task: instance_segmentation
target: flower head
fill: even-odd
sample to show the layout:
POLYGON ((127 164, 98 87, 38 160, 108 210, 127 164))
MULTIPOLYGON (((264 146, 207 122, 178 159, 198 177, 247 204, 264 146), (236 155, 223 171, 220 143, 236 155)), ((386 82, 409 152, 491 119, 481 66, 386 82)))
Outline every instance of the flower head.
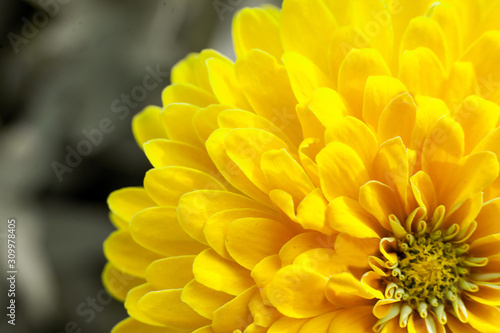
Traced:
POLYGON ((500 71, 496 61, 500 58, 500 2, 455 0, 438 2, 401 0, 373 1, 284 0, 282 10, 267 6, 239 11, 232 26, 237 59, 234 63, 211 49, 191 54, 172 69, 172 84, 162 92, 163 107, 148 107, 133 119, 134 135, 154 168, 146 173, 143 188, 126 188, 112 193, 108 199, 111 219, 118 229, 105 241, 104 250, 109 262, 103 274, 104 283, 115 297, 124 301, 130 317, 117 325, 113 332, 195 332, 199 333, 252 332, 401 332, 424 333, 500 332, 500 180, 499 176, 500 138, 500 71))

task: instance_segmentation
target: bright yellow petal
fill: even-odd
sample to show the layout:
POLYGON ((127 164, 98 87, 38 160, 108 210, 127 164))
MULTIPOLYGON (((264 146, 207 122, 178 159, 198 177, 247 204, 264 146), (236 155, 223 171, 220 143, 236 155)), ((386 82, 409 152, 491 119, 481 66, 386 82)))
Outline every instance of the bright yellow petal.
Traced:
POLYGON ((236 74, 244 92, 255 112, 273 122, 277 127, 282 129, 293 142, 298 145, 300 141, 300 125, 295 111, 296 99, 291 88, 288 76, 284 67, 277 63, 276 59, 270 55, 260 50, 252 50, 236 61, 236 74))
POLYGON ((369 300, 374 298, 364 287, 359 279, 355 278, 351 273, 345 272, 337 274, 331 276, 328 281, 325 292, 327 297, 330 302, 340 307, 348 307, 368 305, 374 302, 369 300))
POLYGON ((186 194, 181 197, 177 209, 177 216, 180 224, 185 231, 192 237, 200 242, 206 244, 206 239, 203 233, 203 229, 207 219, 211 216, 217 213, 225 210, 241 208, 255 209, 259 210, 268 211, 262 205, 250 198, 225 191, 207 190, 197 190, 186 194))
POLYGON ((392 100, 381 113, 378 125, 378 137, 380 142, 384 142, 388 140, 399 136, 402 140, 406 147, 409 147, 412 139, 417 111, 417 107, 413 98, 409 93, 403 93, 392 100))
POLYGON ((104 253, 107 259, 116 267, 127 274, 137 277, 143 278, 147 267, 150 263, 163 257, 158 254, 150 251, 137 244, 132 238, 127 230, 114 231, 104 242, 104 253))
POLYGON ((152 139, 163 138, 167 138, 167 134, 165 130, 160 121, 160 112, 163 110, 159 107, 155 106, 148 106, 143 110, 139 113, 133 117, 132 124, 132 130, 137 143, 142 148, 143 144, 148 141, 152 139))
POLYGON ((172 256, 198 254, 206 247, 192 238, 182 229, 177 219, 176 207, 159 206, 146 209, 140 212, 133 217, 130 226, 130 233, 136 242, 145 248, 165 256, 172 256))
POLYGON ((385 233, 384 232, 382 227, 375 218, 364 210, 357 201, 347 197, 339 197, 330 202, 327 209, 327 221, 334 229, 340 232, 345 233, 353 237, 360 238, 378 238, 385 233))
POLYGON ((111 332, 114 333, 133 333, 137 332, 150 333, 185 333, 185 330, 163 327, 152 326, 141 322, 131 317, 122 321, 115 326, 111 332))
POLYGON ((439 97, 442 95, 443 85, 446 78, 443 66, 436 55, 430 50, 424 47, 420 47, 413 50, 408 50, 401 55, 399 74, 399 78, 408 89, 412 95, 424 95, 434 97, 439 97))
POLYGON ((146 208, 156 206, 154 202, 148 195, 145 189, 141 188, 130 187, 114 191, 109 196, 107 200, 108 205, 111 211, 115 213, 118 217, 129 223, 132 217, 138 212, 146 208))
POLYGON ((316 1, 313 6, 301 0, 287 0, 282 6, 281 29, 281 38, 285 51, 292 51, 297 52, 305 56, 315 63, 321 70, 326 73, 328 69, 328 60, 327 62, 328 49, 331 44, 337 25, 332 15, 326 6, 322 2, 316 1))
POLYGON ((324 276, 317 272, 294 265, 290 265, 283 268, 275 274, 268 291, 269 299, 274 307, 284 315, 295 318, 308 318, 332 311, 336 308, 327 300, 324 291, 328 279, 324 276))
POLYGON ((212 105, 206 108, 199 109, 193 117, 193 125, 200 141, 204 143, 215 130, 219 128, 217 121, 218 115, 223 111, 231 108, 230 106, 224 105, 212 105))
POLYGON ((261 218, 244 218, 236 220, 229 225, 226 241, 226 247, 230 255, 241 265, 251 270, 259 262, 266 257, 278 253, 282 245, 295 235, 281 223, 269 219, 261 218))
POLYGON ((233 38, 237 57, 243 56, 253 49, 259 49, 268 53, 277 59, 281 59, 283 52, 279 29, 279 20, 275 17, 280 14, 278 9, 269 8, 245 8, 237 13, 233 20, 233 38))
POLYGON ((300 104, 308 101, 313 93, 318 88, 323 87, 334 88, 334 84, 328 76, 317 67, 318 66, 305 56, 296 52, 286 52, 283 56, 283 62, 288 74, 294 94, 300 104))
POLYGON ((166 106, 160 114, 161 121, 165 129, 169 139, 186 143, 199 147, 203 147, 195 131, 193 124, 193 116, 200 108, 193 105, 180 103, 173 103, 166 106))
POLYGON ((195 277, 198 282, 213 290, 220 291, 233 295, 237 295, 244 291, 253 285, 255 283, 250 276, 250 272, 246 269, 235 263, 219 256, 216 252, 211 249, 207 249, 198 255, 195 260, 193 266, 193 272, 195 277))
POLYGON ((156 168, 160 168, 168 166, 182 166, 197 169, 209 173, 215 172, 216 170, 206 153, 203 150, 188 144, 176 141, 161 139, 156 139, 148 141, 144 145, 144 150, 147 157, 151 164, 156 168))
POLYGON ((301 328, 298 333, 323 333, 323 332, 327 333, 332 320, 335 316, 337 312, 332 312, 321 315, 320 315, 308 320, 301 328))
POLYGON ((359 203, 365 210, 375 217, 384 228, 391 231, 389 220, 389 215, 394 214, 400 221, 404 221, 403 216, 403 210, 399 201, 398 197, 392 188, 378 181, 371 181, 360 187, 359 198, 359 203))
POLYGON ((140 285, 130 290, 125 301, 124 305, 126 309, 128 314, 132 317, 146 324, 156 326, 166 326, 166 325, 149 317, 147 313, 146 313, 138 307, 138 303, 143 296, 148 293, 156 290, 154 287, 146 283, 147 284, 140 285))
POLYGON ((174 166, 152 169, 147 172, 144 181, 144 186, 149 195, 158 205, 167 206, 177 206, 180 197, 186 193, 196 190, 203 189, 207 189, 223 191, 227 189, 217 180, 208 174, 198 170, 184 167, 174 166))
POLYGON ((498 307, 494 307, 482 304, 475 301, 468 301, 464 301, 466 309, 467 309, 468 321, 471 326, 481 332, 488 332, 495 333, 500 332, 500 310, 498 307))
POLYGON ((164 107, 172 103, 185 103, 194 105, 200 107, 206 107, 212 104, 217 104, 217 100, 214 96, 199 88, 193 85, 184 83, 175 83, 168 86, 163 90, 162 95, 162 102, 164 107))
POLYGON ((243 331, 251 322, 252 318, 248 305, 251 299, 256 292, 258 292, 255 287, 251 287, 223 306, 214 312, 214 314, 212 326, 215 332, 220 333, 233 332, 239 329, 243 331))
POLYGON ((138 307, 152 319, 165 325, 172 326, 178 328, 194 330, 195 329, 207 325, 210 321, 197 313, 189 306, 181 300, 182 289, 170 289, 172 290, 153 291, 143 296, 138 303, 138 307))
POLYGON ((349 332, 373 332, 372 326, 373 327, 377 320, 371 312, 372 308, 371 306, 360 306, 347 309, 339 310, 336 315, 331 324, 329 329, 329 333, 333 333, 342 331, 349 332))
POLYGON ((342 118, 326 130, 325 137, 325 143, 328 144, 332 142, 339 142, 351 147, 363 161, 363 163, 367 169, 371 167, 372 162, 378 149, 378 144, 376 136, 370 128, 363 122, 351 116, 347 116, 342 118))
POLYGON ((183 302, 187 303, 189 306, 199 314, 208 319, 212 319, 215 311, 222 306, 233 299, 233 296, 223 292, 216 291, 201 284, 195 280, 191 280, 183 289, 181 298, 183 302))
POLYGON ((363 107, 363 98, 366 81, 369 76, 390 76, 391 72, 380 53, 374 49, 352 49, 347 55, 343 61, 339 69, 338 85, 338 89, 341 95, 344 96, 352 108, 353 116, 361 118, 363 107))
POLYGON ((332 142, 317 155, 317 159, 320 175, 321 187, 326 199, 330 201, 340 196, 347 196, 354 199, 357 199, 360 185, 361 186, 369 180, 369 176, 363 162, 357 153, 351 147, 339 142, 332 142))
POLYGON ((208 72, 211 86, 219 103, 242 109, 251 110, 251 107, 248 102, 236 77, 235 68, 234 64, 230 61, 216 58, 207 59, 208 72))
POLYGON ((454 114, 453 117, 463 128, 465 137, 465 152, 467 153, 473 150, 482 139, 496 128, 500 117, 500 106, 476 96, 471 96, 466 98, 454 114))
POLYGON ((118 269, 108 262, 105 267, 102 273, 102 280, 103 284, 108 292, 115 298, 122 302, 124 302, 126 298, 128 291, 133 288, 146 282, 144 279, 135 277, 125 273, 118 269))
POLYGON ((292 318, 284 316, 276 321, 273 325, 269 328, 268 333, 298 333, 303 325, 309 320, 307 319, 300 319, 292 318))
POLYGON ((407 91, 407 88, 398 79, 388 76, 370 76, 366 81, 363 100, 363 111, 362 113, 364 121, 374 129, 378 129, 378 124, 380 116, 385 108, 389 103, 392 100, 397 96, 407 91))
POLYGON ((184 256, 180 256, 161 259, 153 262, 147 267, 145 276, 148 281, 148 283, 158 290, 165 289, 171 289, 182 288, 194 278, 192 271, 193 262, 196 256, 192 255, 186 255, 184 256))

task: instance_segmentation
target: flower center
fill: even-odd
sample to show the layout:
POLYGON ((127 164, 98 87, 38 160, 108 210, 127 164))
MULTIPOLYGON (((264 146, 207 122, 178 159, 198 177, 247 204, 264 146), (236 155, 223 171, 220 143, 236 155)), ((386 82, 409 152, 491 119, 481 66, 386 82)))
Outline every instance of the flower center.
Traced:
POLYGON ((431 305, 435 305, 449 301, 453 301, 456 297, 460 280, 465 279, 468 272, 467 268, 462 267, 460 259, 463 253, 463 249, 441 239, 430 235, 423 236, 416 239, 412 234, 407 234, 403 241, 399 241, 398 266, 392 271, 392 275, 398 279, 394 282, 405 291, 402 298, 418 309, 419 304, 426 302, 431 305))

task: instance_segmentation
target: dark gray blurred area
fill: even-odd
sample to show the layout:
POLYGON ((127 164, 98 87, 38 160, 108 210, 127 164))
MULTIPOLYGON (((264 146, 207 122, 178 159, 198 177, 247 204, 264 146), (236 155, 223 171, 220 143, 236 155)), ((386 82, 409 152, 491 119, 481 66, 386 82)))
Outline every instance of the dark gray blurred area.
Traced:
MULTIPOLYGON (((0 332, 109 332, 113 325, 127 315, 121 303, 111 300, 102 290, 100 275, 105 262, 102 252, 102 242, 113 229, 107 217, 106 197, 111 191, 128 186, 141 186, 145 171, 151 167, 133 139, 131 128, 131 117, 148 104, 160 104, 161 91, 169 82, 167 75, 172 65, 189 53, 211 47, 233 58, 230 24, 233 14, 241 7, 258 5, 264 1, 236 0, 153 0, 149 1, 125 0, 43 0, 24 1, 1 0, 0 5, 0 257, 2 280, 0 294, 1 305, 0 332), (16 327, 8 325, 5 308, 8 304, 6 277, 7 265, 7 219, 16 218, 17 236, 16 327), (144 76, 156 71, 160 84, 154 88, 144 89, 144 76), (80 158, 70 157, 71 167, 66 158, 78 149, 86 154, 80 158), (125 106, 128 111, 116 112, 117 106, 125 106)), ((265 1, 279 6, 281 1, 265 1)))

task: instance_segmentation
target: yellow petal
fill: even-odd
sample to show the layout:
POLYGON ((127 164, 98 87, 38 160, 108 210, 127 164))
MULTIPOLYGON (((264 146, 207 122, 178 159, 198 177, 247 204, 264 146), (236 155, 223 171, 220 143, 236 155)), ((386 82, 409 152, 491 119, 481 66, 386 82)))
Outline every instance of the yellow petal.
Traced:
POLYGON ((331 80, 322 70, 317 67, 318 66, 305 56, 296 52, 286 52, 283 56, 283 62, 288 74, 294 94, 300 104, 308 101, 313 93, 318 88, 323 87, 334 88, 334 84, 331 80))
POLYGON ((188 305, 181 300, 182 289, 170 289, 172 290, 153 291, 143 296, 138 303, 138 307, 151 318, 165 325, 172 326, 178 328, 194 330, 195 329, 206 325, 211 322, 197 313, 188 305))
POLYGON ((240 294, 235 298, 214 312, 214 314, 212 326, 215 332, 219 333, 234 332, 238 329, 242 331, 251 323, 252 317, 248 305, 253 295, 257 292, 256 287, 251 287, 240 294))
POLYGON ((226 241, 226 248, 235 261, 244 267, 251 269, 260 261, 266 257, 278 253, 282 245, 292 238, 294 234, 282 224, 273 220, 262 218, 243 218, 235 221, 229 225, 226 241))
POLYGON ((478 284, 479 290, 475 292, 467 293, 468 297, 473 300, 484 305, 488 305, 494 307, 500 306, 500 286, 491 284, 478 284))
POLYGON ((301 267, 305 269, 309 269, 321 274, 327 278, 335 274, 339 274, 348 270, 348 268, 345 264, 345 258, 341 258, 333 249, 329 248, 317 248, 308 250, 302 253, 294 259, 293 265, 301 267))
POLYGON ((294 265, 290 265, 283 268, 275 274, 269 288, 268 294, 270 302, 284 315, 295 318, 307 318, 317 316, 334 310, 335 308, 326 298, 324 290, 328 280, 326 277, 312 270, 294 265))
POLYGON ((368 256, 374 255, 378 252, 380 239, 378 238, 366 238, 361 241, 357 238, 341 232, 337 237, 335 241, 335 250, 339 256, 345 259, 346 265, 354 267, 368 268, 368 256))
POLYGON ((192 237, 202 243, 206 244, 206 239, 203 233, 203 229, 207 219, 211 216, 222 211, 231 209, 244 208, 268 211, 262 205, 250 198, 225 191, 207 190, 199 190, 187 193, 180 198, 177 210, 177 216, 180 224, 185 231, 192 237))
POLYGON ((265 118, 254 113, 241 110, 227 110, 220 113, 218 117, 218 123, 221 128, 228 128, 232 129, 241 128, 254 128, 263 130, 269 132, 273 134, 286 143, 290 147, 294 147, 294 145, 286 135, 274 124, 269 120, 265 118))
POLYGON ((432 51, 438 58, 442 64, 446 67, 451 57, 443 31, 437 22, 428 17, 418 17, 411 20, 402 38, 400 48, 400 57, 402 57, 405 51, 408 51, 416 49, 420 47, 424 47, 432 51))
POLYGON ((369 180, 369 176, 363 162, 357 153, 350 147, 345 144, 338 142, 332 142, 318 154, 316 159, 318 164, 320 174, 321 188, 326 199, 330 201, 340 196, 347 196, 354 199, 357 199, 360 185, 361 186, 369 180))
POLYGON ((215 332, 210 324, 210 326, 207 325, 207 326, 202 327, 192 332, 193 333, 215 333, 215 332))
POLYGON ((330 202, 327 209, 327 221, 334 229, 340 232, 345 233, 353 237, 360 238, 378 238, 384 234, 382 226, 368 213, 362 208, 358 202, 347 197, 339 197, 330 202))
POLYGON ((368 126, 363 122, 351 116, 347 116, 342 118, 326 130, 325 137, 325 143, 328 144, 332 142, 339 142, 351 147, 363 161, 363 163, 367 169, 371 167, 372 162, 378 149, 378 144, 376 136, 368 126))
POLYGON ((267 294, 268 287, 275 273, 278 272, 281 267, 281 261, 279 255, 272 255, 260 261, 253 269, 251 273, 251 276, 254 280, 256 284, 261 290, 261 294, 264 299, 268 305, 268 292, 267 294))
POLYGON ((500 234, 492 234, 478 239, 474 241, 470 244, 470 253, 477 257, 485 257, 492 256, 500 254, 500 234))
POLYGON ((463 25, 460 19, 460 9, 455 7, 452 3, 444 2, 434 3, 431 7, 426 15, 428 17, 439 24, 440 28, 441 28, 445 43, 447 47, 448 61, 453 61, 457 59, 459 55, 463 50, 463 38, 461 29, 463 25))
POLYGON ((130 233, 136 242, 145 248, 165 256, 172 256, 198 254, 206 247, 190 237, 181 227, 177 219, 176 207, 160 206, 146 209, 140 212, 133 217, 130 226, 130 233))
POLYGON ((400 221, 404 221, 403 216, 403 212, 398 197, 392 188, 378 181, 371 181, 360 187, 359 198, 359 203, 365 210, 375 217, 384 228, 391 231, 389 220, 389 215, 394 214, 400 221))
POLYGON ((179 256, 161 259, 153 262, 147 267, 145 275, 148 283, 158 290, 165 289, 171 289, 182 288, 195 277, 192 272, 193 260, 194 262, 195 256, 193 255, 187 255, 183 256, 179 256))
POLYGON ((480 141, 497 127, 500 115, 500 106, 476 96, 470 96, 464 100, 458 109, 453 115, 453 118, 463 127, 465 138, 465 152, 467 153, 473 150, 480 141))
POLYGON ((412 139, 416 116, 417 111, 417 107, 413 98, 409 93, 403 93, 392 100, 381 113, 378 125, 378 137, 380 142, 384 142, 388 140, 399 136, 407 147, 409 147, 412 139))
POLYGON ((158 205, 167 206, 176 206, 181 196, 189 192, 200 189, 205 189, 218 190, 222 191, 226 189, 220 182, 208 174, 198 170, 184 167, 174 166, 152 169, 147 172, 144 181, 144 185, 149 195, 158 205))
POLYGON ((289 79, 285 69, 282 65, 279 65, 274 57, 260 50, 252 50, 236 61, 236 75, 254 111, 258 114, 272 121, 277 127, 282 129, 289 138, 297 145, 300 143, 300 125, 295 110, 297 102, 290 85, 289 79))
POLYGON ((287 144, 271 133, 263 130, 249 128, 238 129, 233 129, 225 138, 225 143, 227 154, 241 169, 252 182, 263 191, 267 193, 272 189, 269 185, 261 169, 260 164, 262 156, 266 151, 283 148, 288 149, 287 144))
POLYGON ((137 143, 142 148, 143 144, 148 141, 152 139, 163 138, 167 138, 167 134, 165 130, 160 121, 160 112, 163 110, 159 107, 155 106, 148 106, 143 110, 139 113, 134 116, 132 122, 132 130, 137 143))
POLYGON ((252 49, 259 49, 268 53, 277 59, 281 59, 283 52, 279 29, 279 21, 275 15, 280 15, 279 9, 273 8, 245 8, 237 13, 233 20, 233 31, 232 29, 235 51, 238 58, 243 56, 252 49))
POLYGON ((207 287, 217 291, 221 291, 233 295, 237 295, 244 291, 253 285, 255 283, 250 276, 250 272, 246 269, 233 262, 219 256, 216 252, 211 249, 207 249, 198 255, 194 261, 193 272, 196 280, 207 287))
POLYGON ((261 164, 261 168, 267 180, 269 185, 275 189, 280 189, 285 191, 293 197, 295 202, 299 202, 314 189, 314 186, 302 167, 295 160, 284 148, 279 150, 269 150, 262 155, 261 164))
MULTIPOLYGON (((483 139, 476 147, 473 151, 473 153, 484 151, 490 151, 496 154, 497 158, 500 163, 500 128, 496 128, 483 139)), ((489 186, 484 192, 485 200, 487 201, 500 196, 500 180, 498 177, 491 186, 489 186)))
POLYGON ((199 88, 193 85, 184 83, 175 83, 168 86, 163 90, 162 95, 162 102, 164 107, 172 103, 185 103, 194 105, 200 107, 206 107, 212 104, 217 104, 217 100, 214 96, 199 88))
POLYGON ((235 68, 234 64, 230 61, 225 59, 212 58, 207 60, 207 64, 210 82, 214 93, 219 103, 238 108, 249 110, 251 110, 251 107, 248 102, 236 77, 235 68))
POLYGON ((448 104, 454 106, 459 105, 466 97, 475 93, 478 88, 478 83, 473 65, 469 62, 457 62, 459 61, 453 63, 446 86, 444 97, 448 104))
POLYGON ((418 106, 418 109, 416 113, 415 124, 412 141, 408 147, 417 151, 421 151, 425 141, 431 130, 438 120, 443 116, 449 116, 450 112, 446 104, 441 99, 425 96, 416 96, 415 101, 418 106))
POLYGON ((150 263, 163 257, 158 254, 150 251, 142 247, 135 242, 127 230, 120 230, 114 232, 108 237, 104 243, 104 253, 107 259, 116 267, 120 270, 132 276, 143 278, 147 267, 150 263))
POLYGON ((412 95, 423 95, 435 97, 440 97, 442 94, 443 85, 446 78, 443 66, 435 54, 430 50, 424 47, 420 47, 413 50, 408 50, 403 53, 400 61, 399 78, 402 82, 409 90, 412 95))
POLYGON ((108 216, 113 225, 118 229, 128 229, 129 225, 129 221, 127 221, 119 217, 119 216, 112 212, 109 212, 108 216))
POLYGON ((437 190, 440 186, 440 183, 446 183, 450 174, 450 165, 456 164, 462 157, 464 153, 464 134, 460 125, 450 117, 441 117, 433 127, 424 143, 422 154, 422 170, 429 174, 437 190))
POLYGON ((456 168, 450 177, 450 182, 442 189, 438 188, 438 199, 445 203, 447 209, 447 213, 451 213, 466 200, 481 192, 497 178, 499 173, 499 163, 495 154, 491 152, 484 151, 464 157, 458 164, 456 168))
POLYGON ((317 188, 311 192, 301 201, 297 207, 297 222, 302 225, 303 228, 308 229, 315 230, 327 235, 332 235, 334 231, 326 222, 325 218, 326 212, 327 203, 321 192, 320 188, 317 188))
POLYGON ((500 31, 488 31, 481 36, 465 53, 462 58, 463 61, 468 61, 473 64, 479 85, 480 96, 491 101, 498 102, 500 98, 500 91, 498 83, 500 80, 500 69, 497 65, 497 60, 500 54, 500 31))
POLYGON ((409 171, 410 165, 408 153, 400 137, 396 137, 387 141, 383 144, 381 146, 373 162, 372 171, 372 178, 390 186, 399 197, 402 208, 407 209, 408 201, 408 191, 409 171))
POLYGON ((212 319, 215 311, 222 306, 233 299, 231 295, 218 291, 206 287, 195 280, 191 280, 183 289, 181 299, 199 314, 208 319, 212 319))
POLYGON ((207 60, 215 58, 227 62, 231 62, 225 56, 214 50, 210 49, 206 49, 198 53, 191 53, 184 59, 172 67, 172 75, 171 79, 174 84, 180 83, 187 84, 200 88, 210 94, 213 92, 210 84, 207 65, 206 66, 207 60))
POLYGON ((464 301, 467 311, 468 319, 468 323, 474 328, 481 332, 488 332, 495 333, 500 332, 500 310, 498 307, 494 307, 482 304, 475 301, 470 301, 466 300, 464 301))
POLYGON ((328 47, 332 44, 334 33, 337 27, 335 20, 326 6, 321 2, 315 2, 313 6, 299 0, 290 0, 285 2, 282 7, 281 28, 281 38, 285 51, 293 51, 302 54, 308 58, 326 73, 328 69, 328 62, 327 58, 328 52, 328 47))
POLYGON ((294 237, 285 244, 284 244, 279 252, 279 256, 284 267, 293 263, 297 256, 306 251, 311 249, 322 248, 332 248, 334 241, 335 237, 329 237, 317 232, 304 232, 306 233, 301 233, 294 237))
POLYGON ((102 280, 103 284, 108 292, 115 298, 122 302, 124 302, 126 298, 128 291, 133 288, 146 282, 144 279, 135 277, 125 273, 118 269, 108 262, 105 267, 102 273, 102 280))
POLYGON ((308 320, 301 328, 298 333, 312 333, 327 332, 332 320, 336 315, 336 312, 331 312, 313 318, 308 320))
POLYGON ((437 200, 436 191, 433 183, 431 179, 428 174, 423 171, 419 171, 410 178, 413 193, 420 207, 425 208, 428 213, 432 214, 437 206, 437 200))
POLYGON ((243 209, 236 209, 226 210, 215 214, 208 218, 204 227, 204 231, 208 244, 213 249, 221 256, 227 259, 232 259, 226 248, 226 241, 228 228, 231 223, 238 219, 242 218, 253 217, 272 218, 275 217, 265 212, 253 209, 243 209))
POLYGON ((303 141, 299 147, 299 155, 300 161, 309 177, 316 187, 320 187, 319 172, 318 166, 315 161, 317 153, 324 147, 324 144, 321 144, 320 140, 315 138, 308 138, 303 141))
POLYGON ((500 223, 498 223, 498 218, 500 215, 500 198, 498 198, 485 203, 482 207, 481 210, 475 220, 478 224, 477 229, 469 240, 469 241, 473 241, 486 236, 500 233, 500 223))
POLYGON ((227 154, 225 144, 225 137, 232 131, 229 129, 218 129, 211 134, 206 143, 207 151, 219 171, 228 182, 233 186, 250 197, 268 206, 272 206, 268 196, 253 183, 245 174, 241 169, 227 154))
POLYGON ((230 106, 217 104, 219 105, 212 105, 206 108, 202 108, 197 111, 193 117, 193 125, 200 141, 204 143, 215 130, 219 128, 217 121, 218 115, 223 111, 231 108, 230 106))
POLYGON ((344 96, 352 108, 354 117, 361 118, 363 107, 363 97, 366 81, 369 76, 391 75, 391 72, 380 53, 374 49, 352 49, 347 55, 343 61, 339 69, 338 86, 339 93, 344 96))
POLYGON ((255 324, 261 327, 268 327, 279 318, 283 316, 273 307, 272 307, 268 301, 263 301, 261 294, 257 292, 253 296, 249 303, 249 309, 252 315, 254 323, 255 324))
POLYGON ((375 298, 364 288, 359 279, 356 279, 351 273, 346 272, 337 274, 331 276, 328 281, 325 292, 329 301, 334 304, 341 307, 350 307, 370 304, 374 302, 368 300, 375 298))
POLYGON ((194 146, 203 147, 195 131, 193 124, 193 116, 200 108, 193 105, 181 103, 173 103, 166 106, 160 114, 161 121, 165 129, 169 139, 190 144, 194 146))
POLYGON ((397 96, 407 91, 407 88, 398 79, 388 76, 370 76, 366 81, 363 100, 363 113, 362 113, 364 121, 374 129, 378 129, 378 124, 380 116, 385 108, 389 103, 392 100, 397 96))
POLYGON ((176 141, 161 139, 155 139, 149 141, 144 144, 144 150, 147 157, 151 164, 156 168, 160 168, 168 166, 182 166, 197 169, 209 173, 217 172, 216 170, 206 153, 202 150, 194 146, 184 143, 176 141))
POLYGON ((166 326, 166 325, 149 317, 148 314, 138 307, 138 303, 143 296, 148 293, 157 289, 147 283, 136 287, 130 290, 125 301, 124 305, 126 309, 128 314, 132 317, 146 324, 156 326, 166 326))
POLYGON ((345 332, 369 332, 373 331, 372 327, 374 326, 377 320, 372 313, 372 306, 360 306, 347 309, 339 310, 336 315, 331 324, 329 329, 329 333, 333 333, 338 332, 345 330, 345 332))
POLYGON ((276 321, 273 325, 269 328, 268 333, 298 333, 303 325, 309 320, 307 319, 300 319, 292 318, 284 316, 276 321))
POLYGON ((139 321, 131 317, 123 320, 116 325, 111 332, 114 333, 133 333, 137 332, 152 333, 184 333, 185 331, 183 330, 172 328, 152 326, 139 321))
POLYGON ((138 212, 146 208, 156 206, 154 202, 148 195, 145 189, 141 188, 130 187, 114 191, 109 196, 107 200, 108 205, 111 211, 115 213, 118 217, 129 223, 132 217, 138 212))
POLYGON ((481 333, 481 332, 473 328, 473 327, 469 325, 471 324, 463 323, 453 316, 448 316, 447 321, 447 327, 454 333, 481 333))

